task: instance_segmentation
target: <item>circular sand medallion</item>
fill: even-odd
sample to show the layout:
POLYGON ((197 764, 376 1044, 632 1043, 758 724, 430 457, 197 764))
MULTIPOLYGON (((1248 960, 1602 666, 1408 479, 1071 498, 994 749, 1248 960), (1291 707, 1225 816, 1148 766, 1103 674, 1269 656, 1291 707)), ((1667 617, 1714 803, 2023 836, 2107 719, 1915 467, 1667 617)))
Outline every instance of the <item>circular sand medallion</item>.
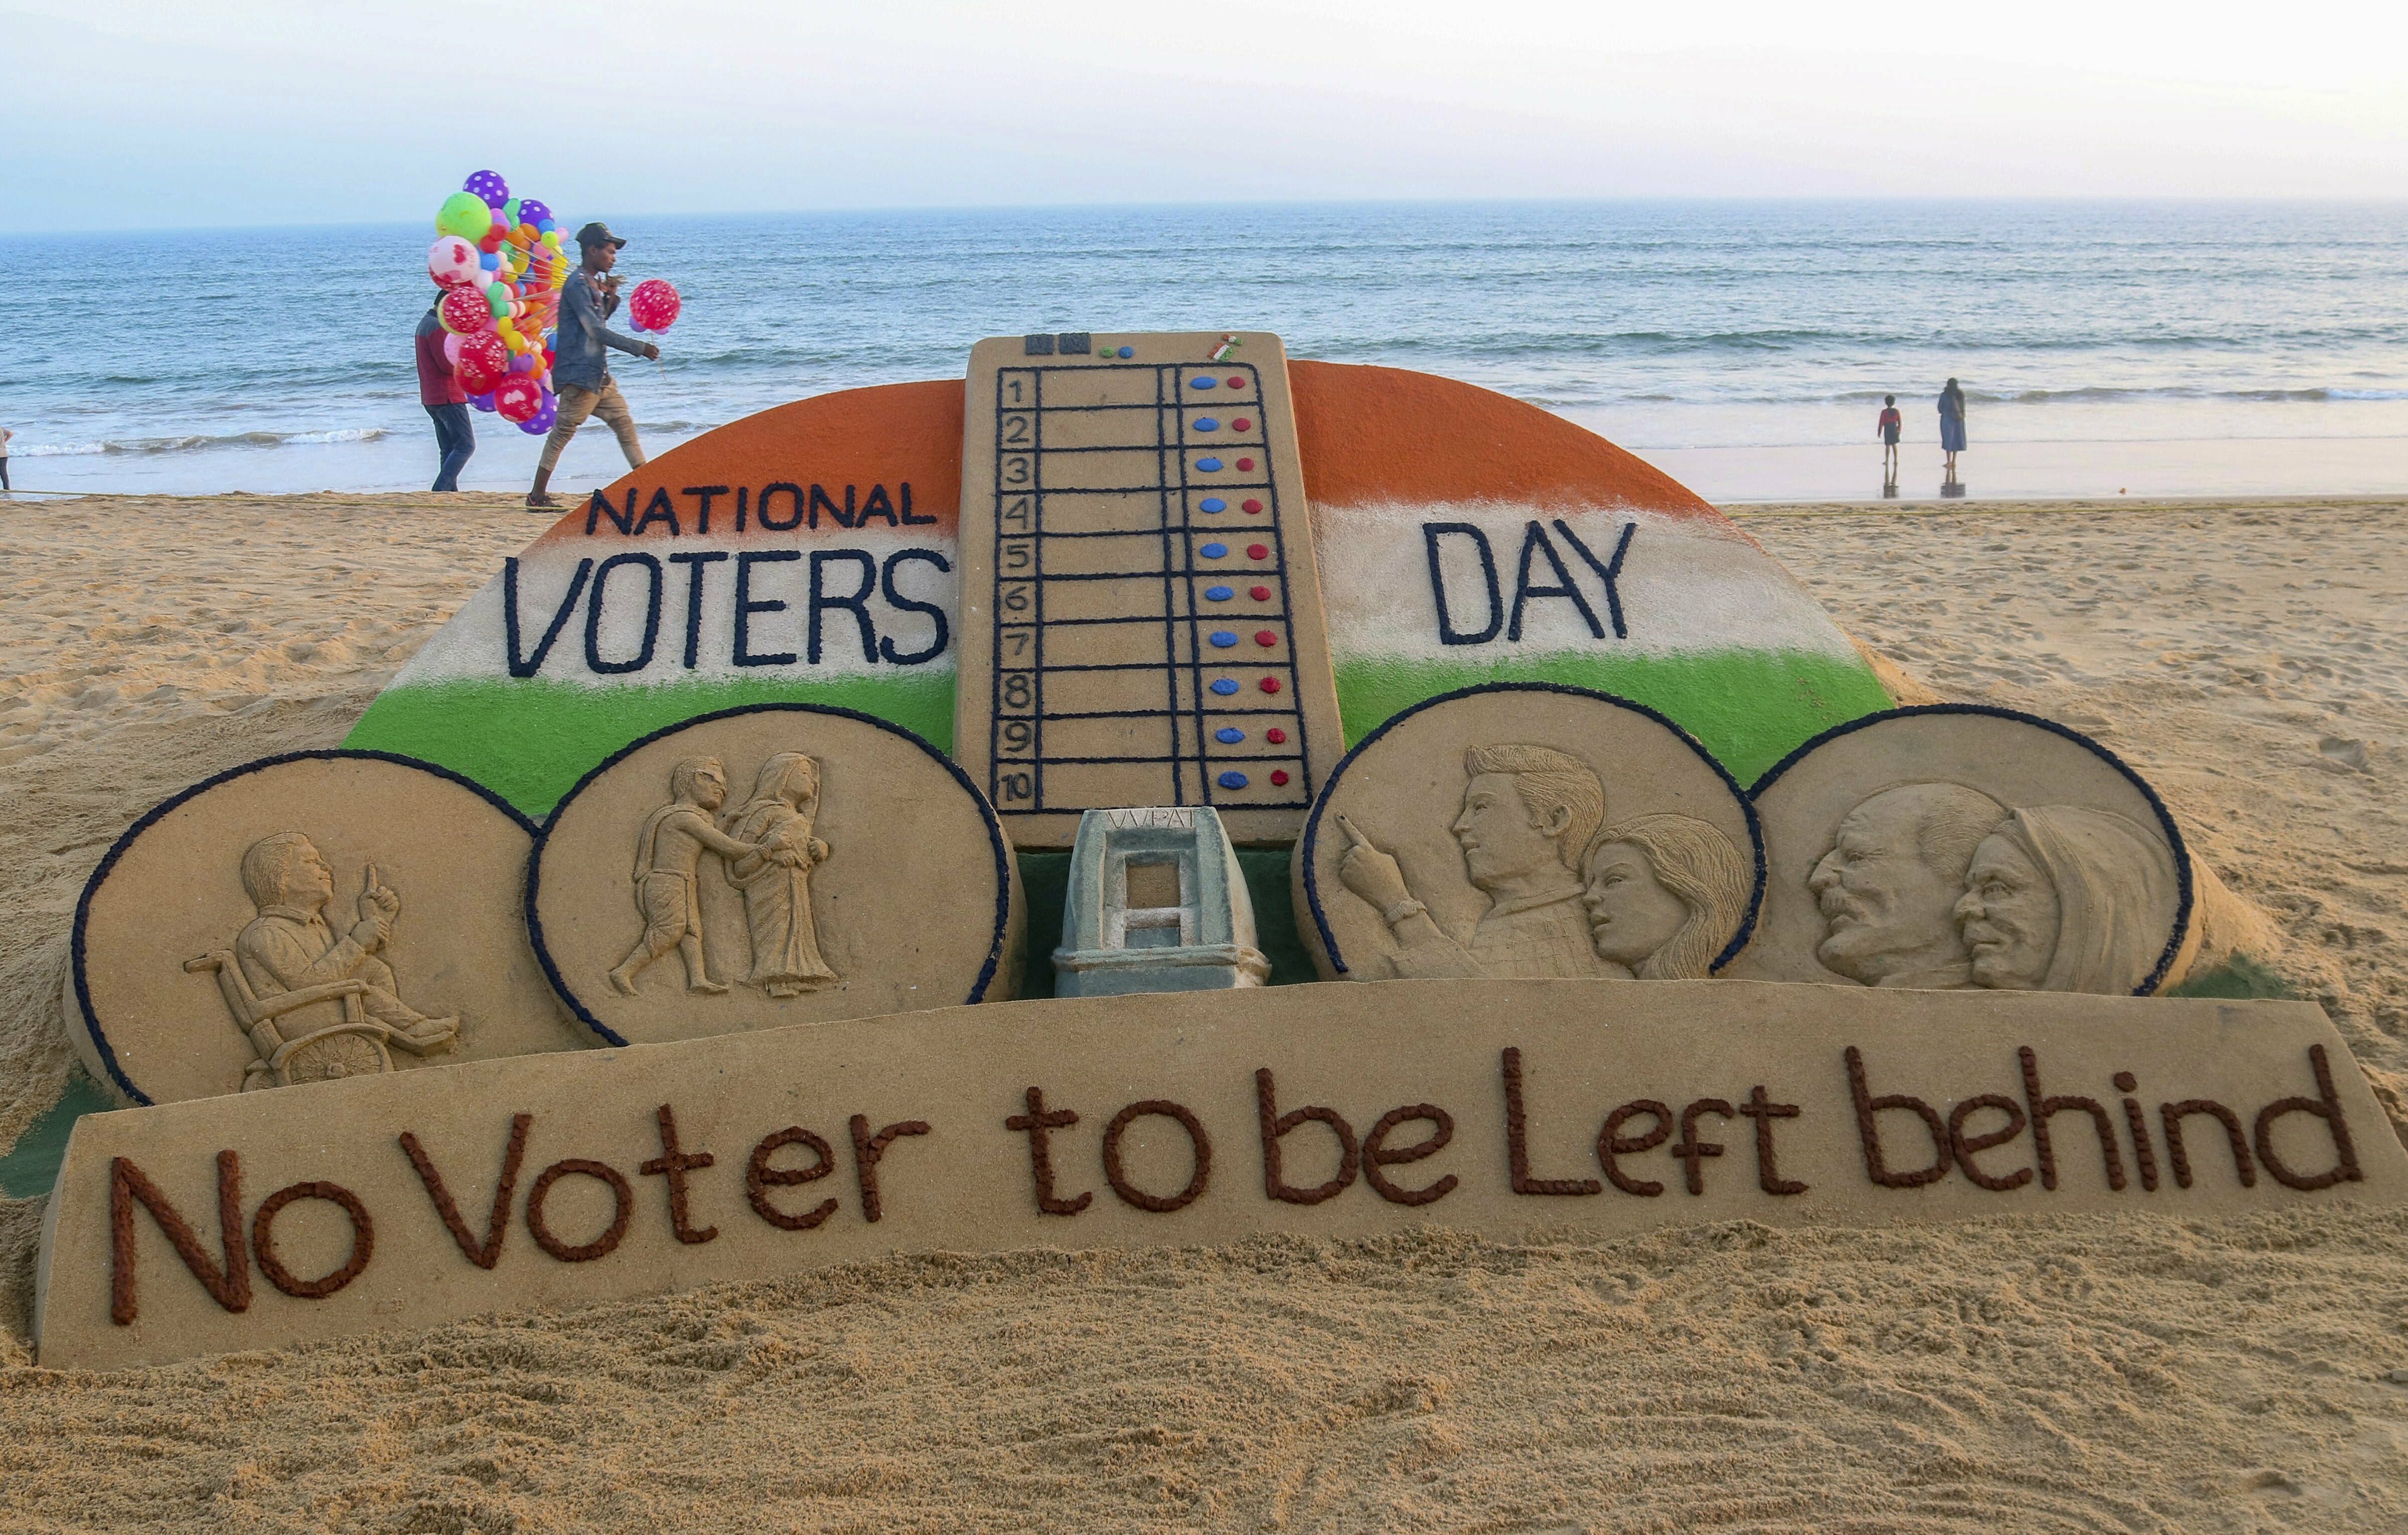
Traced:
POLYGON ((2148 995, 2177 964, 2190 925, 2192 885, 2182 837, 2155 791, 2113 753, 2070 728, 2014 710, 1944 704, 1872 714, 1817 736, 1768 772, 1752 792, 1765 827, 1769 888, 1755 940, 1727 973, 1739 978, 1954 989, 1970 987, 2148 995))
POLYGON ((1542 683, 1493 683, 1442 695, 1392 718, 1346 754, 1312 807, 1291 863, 1300 927, 1323 977, 1369 980, 1448 976, 1687 979, 1708 976, 1743 943, 1760 894, 1763 866, 1753 810, 1727 773, 1689 736, 1655 710, 1598 692, 1542 683))
POLYGON ((522 892, 534 827, 496 796, 443 768, 380 753, 324 750, 262 759, 192 786, 144 815, 112 848, 89 881, 76 911, 66 1007, 71 1034, 93 1074, 134 1103, 159 1103, 446 1063, 583 1047, 589 1041, 563 1013, 524 937, 522 892))
POLYGON ((1005 998, 1013 994, 1023 910, 1010 847, 993 811, 961 770, 921 738, 863 713, 804 704, 768 704, 700 716, 638 740, 594 769, 560 803, 538 841, 527 891, 528 925, 552 983, 589 1026, 609 1043, 652 1042, 1005 998))

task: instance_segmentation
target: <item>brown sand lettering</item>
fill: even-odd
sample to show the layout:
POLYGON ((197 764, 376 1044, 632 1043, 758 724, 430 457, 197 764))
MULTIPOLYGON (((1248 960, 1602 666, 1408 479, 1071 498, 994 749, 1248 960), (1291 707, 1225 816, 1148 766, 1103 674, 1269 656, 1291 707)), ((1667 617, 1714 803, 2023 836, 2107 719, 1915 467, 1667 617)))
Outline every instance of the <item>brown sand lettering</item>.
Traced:
POLYGON ((1432 1155, 1451 1142, 1455 1127, 1451 1115, 1435 1105, 1424 1103, 1394 1108, 1383 1115, 1362 1140, 1362 1171, 1366 1181, 1382 1198, 1399 1204, 1420 1206, 1436 1202, 1458 1186, 1457 1176, 1449 1172, 1423 1189, 1406 1189, 1396 1184, 1382 1169, 1386 1167, 1406 1164, 1432 1155), (1426 1121, 1435 1127, 1428 1139, 1393 1150, 1385 1146, 1385 1138, 1400 1126, 1415 1121, 1426 1121))
POLYGON ((366 1269, 374 1251, 374 1225, 363 1202, 351 1190, 328 1181, 296 1183, 273 1192, 261 1205, 252 1221, 252 1247, 262 1273, 281 1292, 301 1298, 322 1298, 342 1289, 366 1269), (303 1199, 321 1199, 343 1209, 352 1227, 352 1246, 343 1266, 318 1279, 305 1281, 294 1276, 276 1252, 272 1227, 274 1219, 288 1204, 303 1199))
POLYGON ((658 1175, 666 1177, 673 1231, 681 1244, 701 1244, 715 1239, 719 1232, 716 1226, 696 1229, 690 1225, 689 1193, 685 1174, 690 1170, 708 1168, 715 1164, 714 1155, 706 1152, 687 1153, 681 1150, 672 1107, 666 1103, 659 1105, 655 1114, 664 1155, 640 1164, 639 1170, 643 1175, 658 1175))
POLYGON ((1799 1105, 1772 1103, 1765 1086, 1757 1083, 1737 1112, 1754 1121, 1757 1172, 1761 1191, 1782 1197, 1807 1193, 1809 1184, 1782 1177, 1778 1166, 1773 1126, 1773 1120, 1800 1117, 1799 1105))
POLYGON ((856 1114, 850 1117, 849 1126, 856 1157, 857 1179, 865 1220, 874 1223, 882 1219, 882 1206, 878 1169, 884 1154, 896 1139, 906 1136, 923 1136, 931 1132, 928 1122, 916 1120, 887 1125, 873 1135, 869 1133, 867 1116, 856 1114))
POLYGON ((1607 1115, 1597 1140, 1597 1155, 1607 1179, 1621 1192, 1642 1198, 1661 1197, 1665 1186, 1658 1181, 1634 1178, 1618 1167, 1617 1157, 1643 1153, 1662 1144, 1670 1135, 1675 1117, 1668 1105, 1656 1100, 1635 1100, 1619 1105, 1607 1115), (1642 1114, 1651 1115, 1656 1122, 1651 1131, 1637 1137, 1626 1137, 1619 1132, 1629 1120, 1642 1114))
POLYGON ((2110 1190, 2121 1192, 2128 1184, 2113 1121, 2105 1107, 2093 1098, 2080 1096, 2044 1096, 2040 1086, 2035 1052, 2028 1045, 2017 1048, 2042 1186, 2054 1191, 2058 1185, 2049 1119, 2060 1112, 2081 1111, 2090 1115, 2100 1140, 2106 1180, 2110 1190))
POLYGON ((1211 1155, 1210 1140, 1197 1117, 1185 1107, 1170 1100, 1148 1099, 1126 1105, 1109 1123, 1103 1136, 1102 1154, 1107 1178, 1116 1196, 1135 1208, 1163 1214, 1182 1209, 1202 1196, 1209 1186, 1211 1155), (1179 1194, 1167 1198, 1154 1196, 1137 1187, 1125 1175, 1121 1155, 1121 1140, 1128 1126, 1138 1118, 1149 1116, 1168 1117, 1179 1122, 1191 1139, 1194 1165, 1190 1181, 1179 1194))
POLYGON ((1684 1163, 1684 1182, 1687 1192, 1694 1197, 1703 1195, 1702 1159, 1723 1155, 1726 1148, 1720 1143, 1704 1142, 1698 1138, 1696 1122, 1701 1114, 1711 1112, 1726 1118, 1734 1117, 1735 1111, 1727 1101, 1716 1098, 1703 1098, 1690 1102, 1680 1114, 1681 1139, 1670 1154, 1684 1163))
POLYGON ((1949 1141, 1957 1166, 1974 1185, 1991 1191, 2010 1191, 2029 1184, 2035 1173, 2029 1167, 2003 1175, 1994 1175, 1980 1169, 1974 1159, 1976 1153, 2008 1143, 2022 1134, 2028 1123, 2022 1105, 2000 1094, 1984 1094, 1963 1100, 1952 1109, 1947 1123, 1949 1141), (1984 1110, 1994 1110, 2007 1116, 2002 1127, 1972 1136, 1966 1135, 1964 1126, 1972 1113, 1984 1110))
POLYGON ((1298 1205, 1314 1205, 1335 1197, 1354 1182, 1360 1167, 1360 1146, 1349 1123, 1332 1109, 1313 1104, 1283 1114, 1278 1111, 1275 1081, 1269 1069, 1258 1069, 1255 1074, 1266 1194, 1271 1198, 1298 1205), (1310 1120, 1326 1125, 1338 1140, 1340 1154, 1336 1173, 1327 1181, 1312 1188, 1298 1189, 1283 1181, 1283 1139, 1288 1132, 1310 1120))
POLYGON ((748 1157, 746 1186, 748 1200, 754 1212, 769 1224, 785 1230, 806 1230, 817 1227, 836 1212, 840 1201, 828 1197, 811 1211, 796 1214, 781 1211, 770 1200, 767 1192, 770 1186, 791 1186, 815 1181, 835 1171, 832 1149, 826 1140, 800 1126, 791 1126, 772 1134, 758 1143, 748 1157), (818 1158, 817 1166, 801 1169, 770 1169, 769 1157, 785 1145, 800 1143, 808 1147, 818 1158))
POLYGON ((1025 1089, 1026 1113, 1007 1117, 1006 1129, 1025 1132, 1029 1138, 1032 1172, 1038 1207, 1041 1212, 1066 1216, 1078 1214, 1092 1203, 1092 1191, 1082 1192, 1075 1199, 1057 1198, 1050 1145, 1050 1131, 1077 1124, 1079 1117, 1075 1112, 1064 1110, 1047 1111, 1040 1088, 1032 1085, 1025 1089))
POLYGON ((2315 1191, 2362 1178, 2353 1141, 2340 1104, 2323 1046, 2315 1043, 2307 1051, 2320 1094, 2317 1099, 2291 1097, 2276 1100, 2260 1111, 2254 1124, 2254 1140, 2259 1162, 2281 1184, 2295 1190, 2315 1191), (2289 1168, 2274 1150, 2270 1134, 2275 1120, 2293 1112, 2303 1112, 2324 1119, 2334 1140, 2337 1156, 2335 1167, 2320 1174, 2301 1174, 2289 1168))
POLYGON ((632 1215, 633 1189, 624 1175, 605 1163, 584 1158, 569 1158, 552 1164, 539 1173, 529 1190, 524 1217, 534 1240, 550 1255, 562 1262, 583 1262, 601 1258, 615 1249, 625 1236, 632 1215), (580 1245, 566 1244, 551 1232, 544 1216, 544 1204, 554 1183, 568 1175, 583 1175, 602 1181, 612 1189, 615 1208, 614 1220, 594 1241, 580 1245))
POLYGON ((1934 1182, 1946 1175, 1954 1159, 1948 1128, 1935 1109, 1919 1097, 1899 1094, 1871 1096, 1862 1054, 1853 1044, 1843 1051, 1867 1173, 1876 1185, 1894 1188, 1914 1187, 1934 1182), (1881 1142, 1877 1113, 1897 1108, 1914 1111, 1923 1121, 1934 1142, 1936 1160, 1930 1167, 1905 1171, 1893 1171, 1887 1167, 1881 1142))
POLYGON ((1510 1183, 1514 1194, 1537 1196, 1581 1196, 1600 1194, 1603 1186, 1597 1179, 1537 1179, 1530 1175, 1524 1090, 1522 1055, 1518 1047, 1508 1046, 1501 1052, 1501 1069, 1507 1107, 1507 1125, 1510 1183))
POLYGON ((2236 1113, 2227 1106, 2213 1100, 2196 1098, 2160 1104, 2160 1114, 2171 1163, 2178 1187, 2187 1189, 2194 1185, 2193 1169, 2186 1152, 2181 1120, 2194 1114, 2207 1114, 2218 1120, 2226 1131, 2235 1163, 2238 1180, 2243 1188, 2256 1186, 2257 1175, 2245 1134, 2236 1113))
POLYGON ((532 1113, 514 1114, 483 1241, 478 1241, 470 1232, 445 1181, 413 1133, 404 1130, 398 1138, 443 1222, 462 1252, 477 1266, 488 1270, 494 1268, 503 1250, 511 1198, 522 1166, 532 1113))
POLYGON ((229 1148, 217 1154, 216 1162, 223 1265, 211 1262, 195 1232, 151 1180, 126 1157, 114 1157, 111 1162, 110 1207, 112 1241, 111 1317, 116 1326, 129 1326, 136 1319, 136 1249, 132 1205, 137 1200, 147 1208, 185 1265, 222 1309, 234 1313, 246 1311, 250 1300, 249 1257, 244 1245, 240 1207, 240 1170, 238 1155, 229 1148))
POLYGON ((2137 1078, 2129 1071, 2118 1071, 2112 1080, 2118 1091, 2127 1095, 2121 1101, 2133 1144, 2136 1167, 2143 1191, 2155 1191, 2159 1185, 2157 1158, 2148 1130, 2145 1113, 2138 1100, 2129 1095, 2137 1089, 2137 1078))

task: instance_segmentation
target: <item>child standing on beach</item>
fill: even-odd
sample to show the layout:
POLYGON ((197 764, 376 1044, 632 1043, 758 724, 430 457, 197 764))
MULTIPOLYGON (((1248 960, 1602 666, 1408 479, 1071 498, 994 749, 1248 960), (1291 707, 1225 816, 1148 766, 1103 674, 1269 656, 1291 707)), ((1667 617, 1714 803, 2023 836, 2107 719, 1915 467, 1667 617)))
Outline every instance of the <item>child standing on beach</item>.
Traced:
POLYGON ((609 274, 625 242, 597 221, 578 231, 581 263, 562 292, 552 373, 558 388, 558 414, 545 443, 526 505, 530 511, 555 511, 561 505, 548 495, 549 481, 562 452, 587 418, 597 414, 611 427, 631 469, 646 463, 630 409, 607 368, 606 348, 650 359, 659 357, 659 347, 609 330, 606 322, 618 307, 619 279, 609 274))
POLYGON ((1902 427, 1902 418, 1896 407, 1896 395, 1885 394, 1884 408, 1877 420, 1877 435, 1884 446, 1885 481, 1895 481, 1899 469, 1899 448, 1902 427))

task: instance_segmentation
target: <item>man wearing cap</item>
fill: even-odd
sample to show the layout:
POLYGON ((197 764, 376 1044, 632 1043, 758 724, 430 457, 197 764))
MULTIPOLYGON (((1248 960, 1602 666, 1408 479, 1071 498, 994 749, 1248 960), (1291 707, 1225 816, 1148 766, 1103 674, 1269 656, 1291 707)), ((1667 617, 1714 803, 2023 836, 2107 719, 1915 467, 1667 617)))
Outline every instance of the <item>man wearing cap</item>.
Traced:
POLYGON ((609 275, 625 241, 598 221, 585 225, 577 235, 582 260, 563 289, 555 335, 552 371, 558 396, 557 417, 543 448, 526 506, 532 511, 556 511, 562 505, 548 495, 549 481, 563 450, 588 418, 597 413, 617 438, 631 468, 646 461, 629 409, 606 366, 605 348, 613 348, 632 355, 658 358, 658 347, 609 330, 606 322, 618 307, 620 278, 609 275))

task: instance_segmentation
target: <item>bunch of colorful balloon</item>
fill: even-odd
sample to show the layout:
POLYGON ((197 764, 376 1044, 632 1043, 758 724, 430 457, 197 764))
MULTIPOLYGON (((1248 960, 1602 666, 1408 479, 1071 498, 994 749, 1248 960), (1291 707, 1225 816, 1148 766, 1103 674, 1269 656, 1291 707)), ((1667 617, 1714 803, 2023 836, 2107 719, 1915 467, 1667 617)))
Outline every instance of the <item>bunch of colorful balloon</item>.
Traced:
POLYGON ((556 399, 550 381, 560 294, 572 267, 550 209, 537 199, 513 197, 505 179, 494 170, 479 170, 441 205, 435 222, 439 236, 428 251, 428 272, 445 290, 437 304, 437 315, 447 332, 445 352, 475 408, 497 413, 532 436, 549 432, 556 417, 556 399))

